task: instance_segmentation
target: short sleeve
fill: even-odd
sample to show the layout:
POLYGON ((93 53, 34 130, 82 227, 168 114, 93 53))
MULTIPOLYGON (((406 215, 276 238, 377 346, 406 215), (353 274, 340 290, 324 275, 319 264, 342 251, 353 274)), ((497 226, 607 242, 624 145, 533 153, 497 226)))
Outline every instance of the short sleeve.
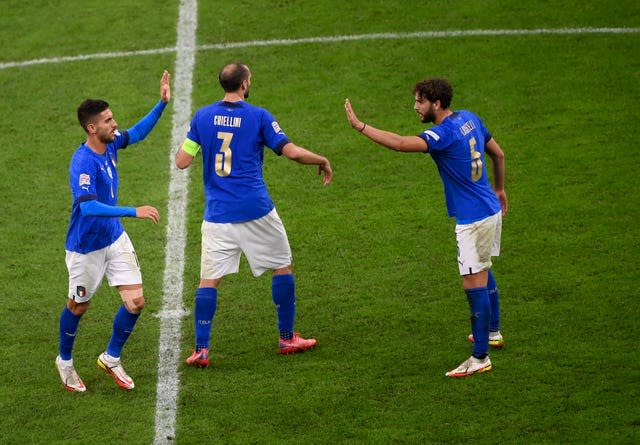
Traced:
POLYGON ((435 151, 440 150, 447 147, 448 143, 446 135, 442 134, 441 130, 438 126, 434 126, 419 135, 427 144, 429 148, 429 151, 435 151))
POLYGON ((98 174, 98 165, 90 160, 82 156, 73 156, 70 168, 70 185, 74 199, 82 200, 82 197, 94 199, 97 195, 96 185, 98 174))
POLYGON ((187 132, 187 139, 188 139, 194 142, 198 145, 201 145, 202 143, 198 132, 197 123, 199 112, 196 112, 191 121, 190 124, 189 128, 187 132))
POLYGON ((261 120, 261 131, 265 140, 265 145, 272 149, 277 153, 281 152, 283 146, 290 142, 290 141, 273 116, 268 111, 264 110, 261 120))

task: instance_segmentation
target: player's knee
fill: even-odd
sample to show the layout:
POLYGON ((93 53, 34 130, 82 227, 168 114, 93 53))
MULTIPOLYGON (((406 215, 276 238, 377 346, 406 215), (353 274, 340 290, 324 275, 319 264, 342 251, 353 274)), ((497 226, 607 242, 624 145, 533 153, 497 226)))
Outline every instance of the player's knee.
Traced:
POLYGON ((272 270, 272 275, 288 275, 293 274, 293 269, 292 264, 290 264, 286 266, 281 268, 275 269, 272 270))
POLYGON ((204 278, 200 280, 199 288, 217 288, 221 282, 222 278, 210 279, 204 279, 204 278))
POLYGON ((141 312, 145 305, 145 299, 144 299, 142 287, 132 289, 121 289, 120 292, 126 310, 131 313, 136 314, 141 312))
POLYGON ((145 305, 145 300, 143 296, 138 297, 140 298, 136 298, 129 301, 128 304, 125 301, 125 306, 128 312, 135 314, 140 313, 144 307, 145 305))
POLYGON ((71 313, 72 312, 75 315, 80 317, 84 315, 87 311, 89 306, 89 301, 80 303, 76 302, 72 299, 68 299, 67 303, 67 307, 71 313))

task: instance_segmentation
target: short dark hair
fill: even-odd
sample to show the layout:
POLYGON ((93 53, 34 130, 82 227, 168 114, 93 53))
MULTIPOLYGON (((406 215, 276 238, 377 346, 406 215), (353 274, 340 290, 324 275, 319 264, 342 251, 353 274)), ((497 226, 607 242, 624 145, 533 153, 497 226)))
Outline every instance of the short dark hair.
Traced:
POLYGON ((432 78, 418 82, 414 87, 413 93, 418 94, 421 98, 429 100, 430 102, 434 102, 440 100, 442 109, 449 108, 453 97, 453 89, 450 83, 445 78, 432 78))
POLYGON ((219 73, 219 82, 225 92, 233 92, 238 90, 241 86, 243 81, 248 79, 250 75, 249 68, 244 64, 237 62, 225 66, 219 73))
POLYGON ((88 99, 81 103, 77 110, 77 114, 78 120, 83 129, 87 132, 87 127, 90 122, 92 118, 109 108, 109 105, 106 101, 98 99, 88 99))

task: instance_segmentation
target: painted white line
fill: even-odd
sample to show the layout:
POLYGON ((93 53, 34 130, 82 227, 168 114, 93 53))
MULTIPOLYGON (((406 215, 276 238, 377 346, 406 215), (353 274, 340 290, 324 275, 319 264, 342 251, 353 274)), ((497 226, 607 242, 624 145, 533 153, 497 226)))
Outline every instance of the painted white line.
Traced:
POLYGON ((171 53, 176 51, 175 47, 163 48, 147 50, 102 53, 70 56, 65 56, 50 58, 43 58, 26 61, 0 63, 0 70, 9 68, 22 67, 45 64, 53 64, 69 62, 114 58, 139 56, 144 55, 153 55, 167 53, 171 53))
POLYGON ((604 33, 608 34, 635 33, 640 32, 640 28, 558 28, 554 29, 545 29, 483 30, 459 30, 424 32, 392 33, 382 33, 318 37, 291 39, 258 40, 254 41, 199 45, 198 50, 226 49, 262 46, 293 45, 309 43, 331 43, 349 41, 400 39, 418 38, 422 39, 439 38, 479 36, 526 35, 553 34, 597 34, 604 33))
MULTIPOLYGON (((532 29, 458 30, 423 32, 391 33, 382 33, 351 35, 316 37, 293 39, 283 39, 261 40, 200 45, 194 48, 198 50, 214 50, 262 46, 293 45, 309 43, 330 43, 348 41, 356 41, 417 38, 422 39, 458 37, 491 36, 536 35, 547 34, 551 35, 574 34, 633 34, 640 33, 640 28, 594 28, 589 27, 585 28, 566 28, 532 29)), ((99 59, 151 55, 180 51, 179 47, 174 48, 163 48, 135 51, 101 53, 84 55, 34 59, 27 61, 20 61, 0 63, 0 70, 27 66, 99 59)))
POLYGON ((182 301, 186 237, 186 224, 185 220, 189 178, 188 170, 180 170, 175 167, 174 160, 175 154, 186 133, 191 112, 192 79, 196 52, 197 0, 181 0, 177 28, 177 36, 175 69, 172 75, 172 99, 174 108, 169 161, 170 165, 170 176, 168 202, 167 242, 165 252, 164 288, 162 310, 158 315, 160 319, 160 328, 154 445, 175 444, 175 430, 179 384, 178 366, 180 358, 181 328, 181 318, 188 313, 184 310, 182 301))

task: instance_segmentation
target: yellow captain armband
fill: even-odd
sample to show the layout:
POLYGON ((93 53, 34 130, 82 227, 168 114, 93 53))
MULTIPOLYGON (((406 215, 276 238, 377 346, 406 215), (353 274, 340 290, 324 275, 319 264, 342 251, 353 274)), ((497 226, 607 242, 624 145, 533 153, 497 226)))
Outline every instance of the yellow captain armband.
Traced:
POLYGON ((184 142, 182 146, 182 149, 188 154, 194 157, 195 157, 199 150, 200 150, 201 146, 195 142, 187 138, 184 142))

